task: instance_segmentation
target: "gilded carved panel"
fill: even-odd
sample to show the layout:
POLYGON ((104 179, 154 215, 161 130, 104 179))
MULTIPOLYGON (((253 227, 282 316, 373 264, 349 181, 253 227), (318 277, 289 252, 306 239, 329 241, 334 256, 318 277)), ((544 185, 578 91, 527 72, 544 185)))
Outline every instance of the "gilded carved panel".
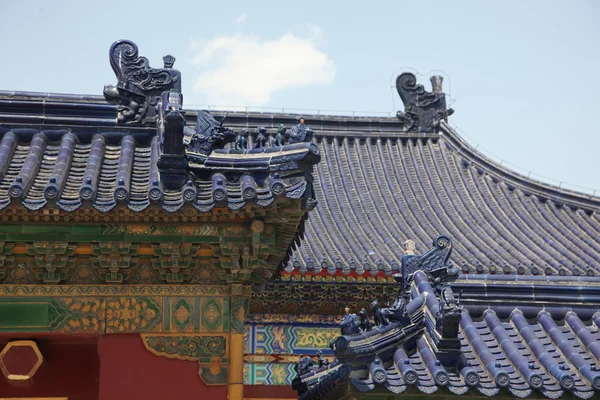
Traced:
POLYGON ((162 319, 162 299, 159 297, 116 297, 106 299, 106 333, 141 332, 161 332, 163 328, 162 319))

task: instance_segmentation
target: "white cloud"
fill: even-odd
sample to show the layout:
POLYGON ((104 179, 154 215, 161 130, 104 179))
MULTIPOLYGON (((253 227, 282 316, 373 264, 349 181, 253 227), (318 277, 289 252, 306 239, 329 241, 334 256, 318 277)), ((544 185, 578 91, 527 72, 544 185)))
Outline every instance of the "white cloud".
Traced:
POLYGON ((315 25, 309 24, 298 25, 295 29, 295 32, 305 36, 313 42, 318 44, 322 41, 323 37, 322 31, 320 27, 315 25))
POLYGON ((302 87, 318 84, 330 84, 336 75, 336 67, 333 61, 323 52, 318 49, 317 45, 322 36, 320 29, 314 26, 305 26, 293 33, 287 33, 274 40, 266 40, 256 36, 233 35, 216 37, 204 42, 193 42, 192 48, 195 53, 193 62, 198 68, 198 72, 194 77, 195 97, 203 104, 226 105, 247 105, 258 106, 266 104, 274 93, 285 89, 302 87))
POLYGON ((235 19, 235 23, 237 24, 241 24, 247 19, 247 15, 246 13, 242 13, 235 19))

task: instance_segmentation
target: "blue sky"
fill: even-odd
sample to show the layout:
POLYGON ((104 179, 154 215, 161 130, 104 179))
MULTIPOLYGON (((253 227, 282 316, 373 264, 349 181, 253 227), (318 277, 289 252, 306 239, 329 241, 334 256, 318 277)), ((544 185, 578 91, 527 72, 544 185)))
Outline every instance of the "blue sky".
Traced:
POLYGON ((168 53, 177 56, 176 68, 182 71, 185 105, 242 105, 293 109, 352 110, 394 114, 402 105, 392 85, 396 75, 405 69, 420 72, 422 83, 429 89, 428 75, 435 70, 446 76, 445 90, 455 111, 450 121, 467 140, 508 165, 546 177, 545 182, 566 182, 600 190, 600 176, 597 172, 600 147, 600 131, 596 122, 600 108, 600 3, 596 1, 420 1, 360 2, 344 1, 264 2, 126 1, 30 1, 0 2, 0 52, 4 56, 0 76, 0 89, 91 94, 101 94, 103 85, 116 83, 108 61, 108 49, 112 42, 121 38, 134 40, 153 66, 162 67, 162 56, 168 53))

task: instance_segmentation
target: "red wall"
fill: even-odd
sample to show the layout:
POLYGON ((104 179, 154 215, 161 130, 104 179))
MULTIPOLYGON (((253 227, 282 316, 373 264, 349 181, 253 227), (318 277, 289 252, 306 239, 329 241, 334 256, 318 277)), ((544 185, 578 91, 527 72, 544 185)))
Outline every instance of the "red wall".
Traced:
MULTIPOLYGON (((91 400, 98 399, 99 375, 100 370, 97 346, 97 337, 79 337, 75 336, 69 337, 46 336, 33 339, 37 344, 45 360, 33 378, 31 382, 19 382, 18 385, 12 384, 0 373, 0 397, 66 397, 70 400, 91 400)), ((0 349, 3 348, 8 338, 3 335, 0 341, 0 349)), ((14 339, 29 339, 21 336, 14 339)))
POLYGON ((146 350, 139 335, 75 336, 71 335, 37 334, 33 337, 0 334, 0 351, 9 340, 30 339, 36 342, 44 358, 44 362, 32 380, 27 383, 12 384, 0 374, 0 397, 66 397, 70 400, 162 400, 168 399, 187 400, 207 399, 214 400, 227 399, 227 386, 207 386, 198 375, 199 366, 197 362, 172 359, 157 356, 146 350))
POLYGON ((291 386, 263 385, 244 385, 244 398, 252 398, 261 399, 259 398, 272 399, 274 398, 279 399, 297 399, 298 395, 296 391, 292 390, 291 386))
POLYGON ((100 369, 100 400, 163 400, 167 399, 188 400, 208 399, 213 400, 227 399, 227 386, 207 386, 198 375, 199 366, 197 362, 165 358, 154 355, 145 348, 139 335, 107 335, 101 337, 98 348, 101 360, 100 369))

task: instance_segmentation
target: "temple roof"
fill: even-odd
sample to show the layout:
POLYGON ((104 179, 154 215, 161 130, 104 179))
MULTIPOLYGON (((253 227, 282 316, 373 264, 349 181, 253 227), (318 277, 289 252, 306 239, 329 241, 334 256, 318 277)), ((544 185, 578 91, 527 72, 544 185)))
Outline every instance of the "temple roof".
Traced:
MULTIPOLYGON (((445 123, 441 123, 439 133, 405 132, 403 122, 395 118, 344 117, 305 115, 306 124, 314 128, 318 149, 305 151, 320 153, 323 159, 314 173, 315 193, 319 203, 307 222, 305 235, 294 252, 284 272, 308 275, 359 275, 385 277, 398 269, 405 239, 414 240, 418 249, 424 249, 438 232, 445 232, 457 240, 453 260, 465 273, 575 275, 597 275, 600 271, 600 198, 552 186, 527 178, 491 161, 470 146, 445 123)), ((124 202, 132 209, 143 209, 151 203, 149 186, 153 165, 152 142, 144 139, 148 127, 118 126, 114 121, 115 108, 99 96, 54 95, 39 93, 1 92, 0 99, 4 152, 14 147, 11 158, 1 161, 0 208, 16 200, 8 193, 31 151, 30 142, 37 139, 41 147, 39 169, 30 190, 19 198, 24 205, 34 208, 46 205, 48 194, 53 194, 48 184, 62 148, 72 162, 63 191, 56 204, 60 207, 77 208, 81 205, 80 192, 94 135, 101 133, 104 138, 102 150, 107 157, 105 164, 97 172, 100 184, 93 206, 105 210, 115 206, 119 154, 124 143, 134 142, 131 192, 124 202), (24 138, 16 145, 9 129, 24 138), (69 139, 74 135, 80 140, 76 143, 69 139)), ((227 114, 228 127, 252 129, 261 126, 274 131, 280 124, 293 125, 300 116, 291 114, 231 112, 227 114)), ((194 207, 209 210, 212 206, 208 186, 196 181, 196 198, 206 200, 192 202, 194 207)), ((161 206, 170 211, 186 204, 181 190, 165 194, 161 206)), ((241 196, 241 180, 226 183, 232 200, 227 205, 233 209, 245 204, 241 196)), ((256 204, 267 204, 274 196, 265 180, 257 184, 256 204)), ((196 111, 186 111, 188 126, 196 118, 196 111)), ((292 183, 284 189, 291 196, 298 192, 292 183)), ((216 119, 224 116, 225 112, 213 111, 216 119)))
MULTIPOLYGON (((99 212, 111 212, 120 202, 132 211, 141 212, 154 204, 167 212, 174 212, 189 204, 200 212, 209 212, 216 205, 238 210, 249 204, 264 207, 270 205, 279 196, 300 199, 307 184, 304 180, 268 179, 269 170, 277 171, 283 157, 301 159, 311 155, 311 148, 302 144, 271 152, 250 150, 243 154, 236 154, 232 151, 218 151, 206 158, 205 163, 221 164, 221 168, 214 168, 211 172, 227 174, 230 170, 222 165, 247 162, 249 157, 254 166, 264 160, 263 167, 235 166, 240 168, 262 170, 268 175, 257 182, 253 175, 243 179, 222 177, 224 192, 223 199, 214 195, 214 176, 189 182, 182 188, 171 190, 161 187, 157 163, 159 156, 159 145, 157 135, 148 143, 137 144, 134 135, 124 133, 119 142, 113 144, 100 132, 96 133, 89 142, 83 142, 77 129, 64 131, 15 128, 4 133, 0 142, 0 211, 16 201, 31 210, 57 207, 70 213, 88 204, 99 212)), ((281 178, 285 178, 286 174, 280 173, 281 178)))
POLYGON ((438 232, 445 232, 457 240, 453 261, 466 273, 592 275, 600 274, 600 198, 555 187, 519 175, 491 161, 468 145, 447 124, 442 123, 440 134, 433 138, 399 131, 393 136, 365 126, 362 132, 319 132, 318 139, 323 159, 315 175, 315 189, 320 202, 308 221, 306 234, 287 271, 302 271, 311 276, 322 269, 334 275, 346 275, 358 269, 379 271, 378 276, 389 276, 398 266, 404 251, 403 242, 408 239, 415 241, 418 250, 424 249, 438 232))
MULTIPOLYGON (((18 201, 27 209, 36 210, 46 207, 72 212, 81 208, 92 208, 100 212, 111 211, 120 204, 135 212, 141 212, 152 206, 172 213, 187 205, 201 212, 209 212, 215 207, 226 207, 233 211, 248 207, 267 207, 278 197, 301 200, 308 183, 304 176, 320 158, 318 146, 308 143, 298 143, 277 147, 240 150, 217 148, 213 151, 201 153, 186 151, 184 170, 189 169, 187 182, 171 187, 163 181, 166 174, 161 172, 163 122, 150 124, 122 124, 116 120, 120 108, 99 96, 84 96, 0 91, 0 210, 18 201)), ((193 126, 197 118, 207 125, 216 120, 206 111, 189 114, 180 146, 184 144, 188 147, 195 134, 193 126)), ((167 109, 170 104, 164 103, 161 107, 167 109)))
MULTIPOLYGON (((563 319, 558 319, 543 309, 532 317, 515 308, 508 316, 489 308, 480 315, 471 316, 467 306, 461 312, 458 331, 459 346, 454 354, 436 347, 434 338, 438 335, 436 325, 442 305, 424 273, 417 272, 412 290, 413 303, 425 294, 424 311, 414 311, 413 323, 418 325, 421 313, 425 315, 424 327, 425 333, 414 342, 399 334, 395 345, 383 344, 395 329, 408 329, 392 324, 385 327, 375 327, 372 331, 353 336, 342 336, 333 343, 364 343, 379 356, 373 362, 362 352, 363 361, 355 361, 351 358, 337 360, 329 366, 315 369, 301 376, 295 385, 300 389, 300 399, 308 400, 332 398, 345 390, 356 393, 397 394, 447 392, 457 394, 477 392, 487 396, 502 395, 521 397, 541 395, 550 398, 557 398, 569 393, 586 400, 600 391, 600 312, 593 314, 590 321, 582 321, 576 313, 568 311, 563 319)), ((344 355, 344 350, 336 349, 336 354, 344 355)))
MULTIPOLYGON (((58 231, 74 233, 74 229, 111 223, 117 232, 126 232, 131 223, 142 222, 146 227, 171 222, 186 225, 185 236, 173 235, 156 240, 186 258, 180 265, 178 256, 173 256, 164 266, 172 271, 155 277, 158 281, 188 283, 194 275, 180 272, 182 265, 197 267, 200 253, 224 269, 210 283, 217 284, 227 281, 246 282, 260 288, 288 259, 292 245, 302 235, 307 212, 315 207, 312 171, 320 159, 318 146, 312 142, 312 131, 300 124, 291 127, 291 133, 285 135, 287 127, 281 131, 278 140, 266 141, 264 129, 260 146, 248 147, 243 132, 236 132, 227 126, 223 116, 218 120, 207 110, 196 111, 190 118, 183 109, 180 72, 173 68, 174 56, 164 56, 164 68, 152 68, 146 58, 139 55, 137 46, 129 40, 118 40, 109 49, 109 60, 117 79, 116 85, 104 85, 103 97, 17 92, 0 92, 0 221, 7 224, 2 236, 9 241, 6 252, 11 253, 15 242, 45 240, 46 236, 32 237, 22 231, 39 231, 41 226, 52 220, 58 231), (196 223, 206 224, 208 230, 193 229, 196 223), (229 239, 223 228, 234 237, 229 239)), ((129 275, 118 273, 120 258, 114 257, 105 282, 128 283, 129 275)), ((56 282, 69 278, 66 273, 42 280, 56 282)), ((107 237, 87 238, 95 245, 107 237)), ((78 242, 82 237, 74 235, 67 240, 78 242)), ((148 240, 141 234, 134 241, 148 240)), ((43 242, 42 248, 55 248, 43 242)), ((53 239, 66 237, 52 234, 53 239)))
MULTIPOLYGON (((315 128, 315 138, 323 158, 315 172, 315 190, 319 203, 307 222, 305 236, 286 269, 287 273, 300 273, 305 276, 339 276, 356 275, 388 277, 398 268, 404 251, 403 242, 408 239, 415 241, 418 251, 425 249, 439 232, 445 232, 457 240, 453 260, 465 273, 552 275, 598 275, 600 271, 600 198, 551 185, 521 175, 491 160, 464 141, 447 123, 441 122, 439 133, 405 132, 403 122, 393 118, 302 115, 307 124, 315 128)), ((272 113, 237 113, 227 114, 232 126, 251 128, 260 124, 274 128, 280 123, 290 123, 300 116, 272 113)))
POLYGON ((282 273, 309 276, 369 276, 386 279, 399 267, 406 239, 414 241, 419 252, 439 233, 445 233, 457 240, 453 261, 464 273, 592 276, 600 274, 600 198, 550 185, 525 177, 492 161, 465 142, 446 122, 453 109, 447 109, 440 76, 432 76, 432 92, 426 91, 411 72, 398 75, 396 86, 405 108, 394 118, 382 118, 303 115, 306 125, 314 129, 305 143, 275 147, 263 143, 252 150, 234 150, 232 142, 246 132, 248 149, 253 147, 259 127, 267 138, 298 124, 301 115, 279 113, 183 111, 180 72, 172 68, 173 57, 168 58, 163 69, 150 68, 133 42, 121 40, 112 45, 108 56, 119 82, 105 87, 104 97, 21 92, 0 92, 0 210, 18 201, 32 211, 50 206, 71 212, 85 206, 105 213, 121 204, 135 212, 157 207, 172 212, 185 207, 202 212, 225 206, 234 212, 248 206, 248 211, 271 204, 277 197, 301 199, 304 210, 317 206, 282 273), (189 127, 196 121, 195 131, 189 127))

